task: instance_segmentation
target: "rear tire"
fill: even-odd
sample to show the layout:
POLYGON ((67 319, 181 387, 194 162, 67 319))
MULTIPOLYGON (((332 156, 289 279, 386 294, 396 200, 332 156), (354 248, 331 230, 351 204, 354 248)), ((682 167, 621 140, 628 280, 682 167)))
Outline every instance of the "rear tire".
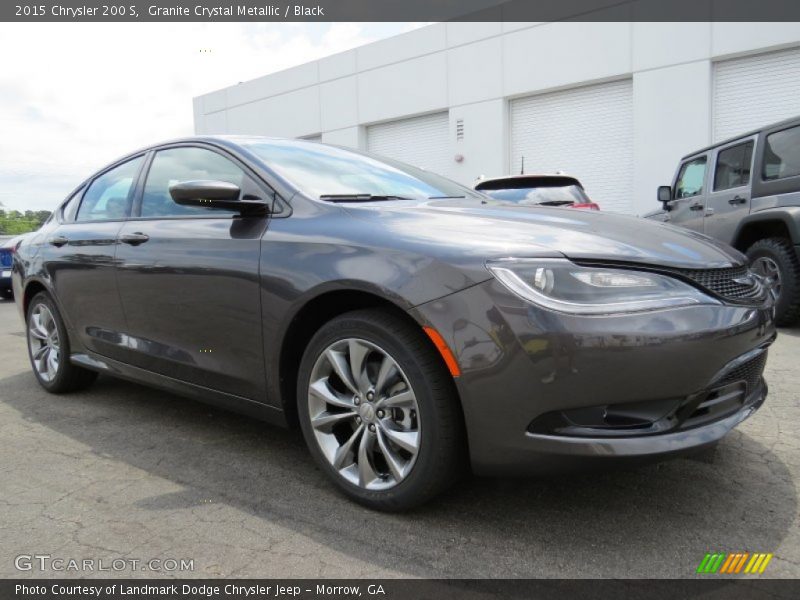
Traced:
POLYGON ((50 393, 65 393, 87 388, 96 378, 98 373, 73 365, 70 361, 70 348, 66 327, 54 302, 46 292, 39 292, 30 301, 26 318, 28 353, 34 375, 41 386, 50 393))
POLYGON ((325 324, 311 340, 303 356, 298 377, 298 414, 304 437, 318 465, 339 489, 352 499, 370 508, 386 511, 407 510, 422 504, 452 485, 463 472, 466 458, 463 419, 452 377, 438 354, 420 328, 400 316, 380 308, 345 313, 325 324))
POLYGON ((748 248, 746 253, 755 271, 763 275, 773 270, 778 275, 780 287, 776 302, 776 325, 781 326, 787 326, 796 323, 800 317, 800 264, 795 249, 789 241, 783 238, 765 238, 756 242, 748 248))

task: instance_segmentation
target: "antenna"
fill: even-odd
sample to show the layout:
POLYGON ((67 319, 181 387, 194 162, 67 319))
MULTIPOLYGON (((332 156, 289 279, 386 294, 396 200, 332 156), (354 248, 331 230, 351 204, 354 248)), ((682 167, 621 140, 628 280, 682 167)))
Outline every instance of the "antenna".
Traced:
POLYGON ((525 159, 523 154, 521 157, 521 166, 520 175, 524 175, 524 161, 525 159))

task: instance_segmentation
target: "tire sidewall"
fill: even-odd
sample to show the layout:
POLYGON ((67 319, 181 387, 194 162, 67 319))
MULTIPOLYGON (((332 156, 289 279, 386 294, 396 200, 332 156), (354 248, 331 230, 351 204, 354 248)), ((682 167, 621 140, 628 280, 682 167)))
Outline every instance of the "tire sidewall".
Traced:
POLYGON ((783 317, 791 308, 794 299, 797 295, 797 287, 799 283, 794 271, 794 266, 784 253, 781 246, 774 247, 770 240, 763 240, 750 247, 747 252, 747 256, 752 262, 760 258, 768 258, 775 262, 779 270, 781 281, 781 291, 775 304, 777 319, 780 321, 783 317))
POLYGON ((67 374, 67 366, 66 362, 69 356, 69 341, 64 323, 59 312, 52 299, 45 292, 40 292, 30 302, 26 316, 26 329, 25 333, 29 359, 33 373, 40 385, 49 391, 60 389, 67 374), (31 348, 29 331, 31 315, 34 309, 37 305, 45 305, 51 313, 55 322, 59 338, 59 364, 56 375, 51 382, 43 380, 40 376, 34 364, 31 348))
POLYGON ((298 378, 298 415, 305 440, 315 460, 326 474, 338 487, 355 500, 372 508, 391 510, 400 510, 420 504, 417 498, 427 497, 427 488, 431 486, 430 478, 434 476, 434 454, 440 443, 440 433, 436 425, 441 417, 433 397, 436 392, 431 386, 416 357, 390 334, 368 320, 347 316, 335 320, 324 326, 310 341, 303 356, 298 378), (310 422, 308 394, 311 372, 316 361, 324 350, 335 342, 347 338, 359 338, 374 344, 389 354, 401 368, 413 390, 417 400, 420 428, 420 445, 417 457, 410 473, 398 484, 386 490, 366 490, 344 479, 328 461, 320 449, 310 422))

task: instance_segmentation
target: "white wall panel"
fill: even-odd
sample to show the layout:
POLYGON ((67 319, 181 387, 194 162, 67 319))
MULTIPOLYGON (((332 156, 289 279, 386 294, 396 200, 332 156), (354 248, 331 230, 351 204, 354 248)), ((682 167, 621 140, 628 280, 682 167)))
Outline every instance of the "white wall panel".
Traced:
POLYGON ((711 48, 713 56, 722 56, 740 53, 750 53, 776 47, 797 44, 800 39, 800 23, 796 22, 780 23, 724 22, 713 22, 711 28, 711 48))
POLYGON ((409 115, 446 109, 447 105, 447 65, 445 53, 437 53, 358 74, 359 113, 361 124, 399 118, 409 115))
POLYGON ((671 184, 671 180, 681 157, 710 143, 710 93, 711 63, 707 60, 633 74, 634 110, 634 164, 633 213, 641 215, 661 207, 656 198, 656 186, 671 184), (665 93, 665 90, 681 90, 680 93, 665 93))
POLYGON ((356 72, 356 50, 352 50, 325 57, 319 60, 319 75, 320 81, 325 81, 353 74, 356 72))
POLYGON ((710 36, 711 24, 706 22, 689 22, 685 23, 665 22, 636 22, 631 24, 633 29, 633 71, 645 70, 699 60, 708 59, 711 53, 710 36))
POLYGON ((295 137, 322 132, 320 121, 319 87, 311 87, 231 108, 227 112, 227 132, 234 134, 249 134, 282 137, 295 137))
POLYGON ((579 82, 597 80, 631 73, 631 23, 598 23, 560 22, 542 25, 529 29, 504 35, 503 63, 504 93, 509 96, 571 85, 579 82))
POLYGON ((319 86, 320 100, 320 106, 321 130, 333 130, 356 125, 359 119, 358 112, 357 76, 350 76, 323 83, 319 86))
POLYGON ((445 23, 440 23, 374 42, 370 45, 357 48, 357 68, 362 71, 398 62, 444 50, 446 46, 446 27, 445 23))
POLYGON ((502 52, 502 40, 498 37, 451 49, 447 53, 447 75, 449 99, 449 105, 457 105, 486 100, 503 96, 502 71, 496 67, 501 62, 502 52))

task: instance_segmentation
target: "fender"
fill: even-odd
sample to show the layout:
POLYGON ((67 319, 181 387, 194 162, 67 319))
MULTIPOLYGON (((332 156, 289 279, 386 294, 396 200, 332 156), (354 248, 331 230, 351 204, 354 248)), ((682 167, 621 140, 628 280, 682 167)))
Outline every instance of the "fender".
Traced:
POLYGON ((64 324, 68 334, 71 354, 84 349, 78 338, 76 329, 74 327, 68 314, 65 310, 57 294, 53 291, 51 283, 48 277, 33 276, 25 278, 20 275, 20 295, 16 297, 16 303, 21 319, 27 328, 27 321, 26 308, 24 305, 24 299, 28 289, 33 284, 38 284, 42 286, 55 304, 64 324))
POLYGON ((741 220, 733 237, 734 245, 738 242, 745 228, 753 224, 762 223, 772 221, 780 221, 785 225, 790 235, 791 242, 796 245, 800 244, 800 207, 776 207, 763 210, 750 214, 741 220))

